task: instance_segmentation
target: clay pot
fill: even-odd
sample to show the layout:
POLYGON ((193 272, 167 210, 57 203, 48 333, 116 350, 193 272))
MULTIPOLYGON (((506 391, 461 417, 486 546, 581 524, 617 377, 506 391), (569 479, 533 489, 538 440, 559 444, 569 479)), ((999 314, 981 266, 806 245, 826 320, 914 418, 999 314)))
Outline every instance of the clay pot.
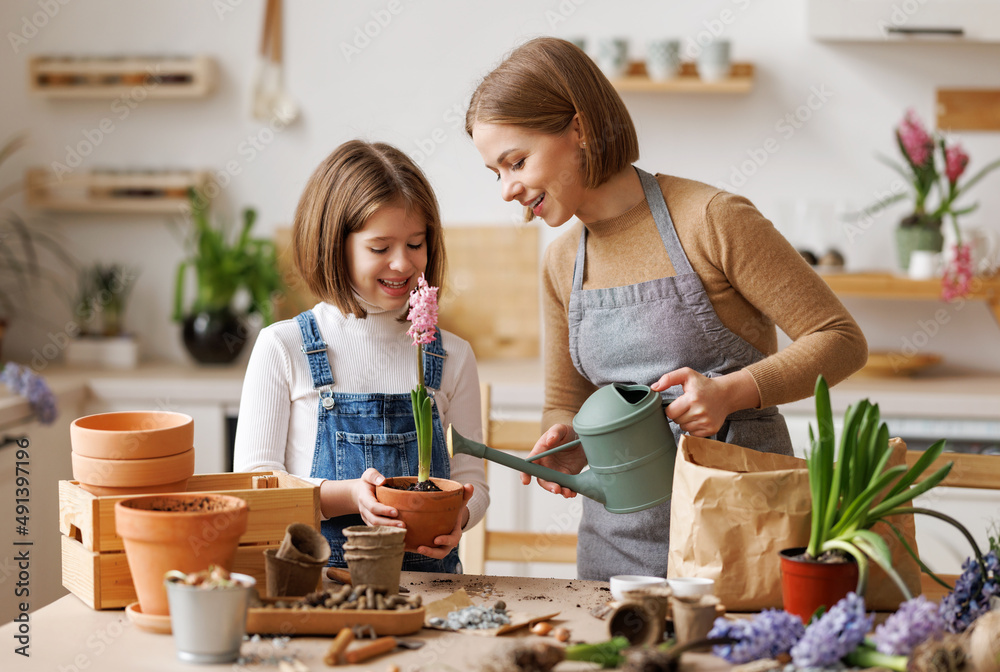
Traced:
POLYGON ((167 571, 176 570, 186 573, 201 571, 214 564, 231 571, 240 536, 247 530, 248 504, 240 498, 224 495, 191 493, 136 497, 119 501, 115 505, 116 532, 123 539, 129 567, 142 612, 151 615, 167 615, 169 610, 163 579, 167 571))
POLYGON ((463 505, 463 486, 456 481, 434 478, 429 479, 442 490, 438 492, 409 491, 405 489, 417 481, 417 477, 388 477, 383 484, 376 487, 376 497, 378 501, 394 508, 398 511, 398 519, 406 524, 405 548, 415 549, 419 546, 433 547, 435 537, 449 533, 454 529, 463 505))
POLYGON ((848 562, 828 563, 797 558, 805 552, 805 547, 782 550, 780 555, 783 607, 789 613, 798 616, 806 624, 821 605, 829 609, 850 592, 856 590, 859 576, 857 563, 853 561, 848 562))
POLYGON ((114 496, 119 497, 124 496, 148 494, 176 493, 183 492, 187 489, 188 478, 186 478, 179 481, 159 485, 135 487, 111 487, 99 486, 91 484, 80 483, 80 487, 86 491, 96 496, 114 496))
POLYGON ((83 456, 75 452, 71 454, 74 479, 80 482, 81 486, 93 492, 88 486, 95 486, 103 488, 125 488, 134 489, 144 493, 150 492, 149 488, 170 484, 174 491, 183 490, 188 478, 193 475, 195 468, 195 459, 193 447, 185 451, 174 455, 144 459, 103 459, 83 456))
POLYGON ((347 563, 353 585, 368 585, 389 595, 398 593, 399 583, 404 555, 404 541, 407 531, 403 529, 389 526, 352 526, 343 529, 346 540, 344 547, 344 556, 347 563))
POLYGON ((184 452, 193 448, 193 418, 187 414, 159 411, 135 411, 96 414, 75 419, 70 428, 72 450, 76 454, 87 457, 105 459, 144 459, 168 456, 184 452))
POLYGON ((267 597, 273 598, 280 597, 302 597, 316 590, 321 578, 324 563, 304 562, 277 557, 277 549, 265 549, 264 554, 267 597))

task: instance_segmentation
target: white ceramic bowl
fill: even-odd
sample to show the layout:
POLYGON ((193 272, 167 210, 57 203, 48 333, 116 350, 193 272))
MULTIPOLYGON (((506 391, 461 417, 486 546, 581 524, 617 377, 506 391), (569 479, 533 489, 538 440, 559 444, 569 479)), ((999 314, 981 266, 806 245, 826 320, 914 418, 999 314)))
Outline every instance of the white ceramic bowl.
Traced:
POLYGON ((610 589, 612 596, 616 600, 622 600, 626 591, 632 590, 645 587, 666 585, 666 579, 661 577, 634 575, 618 575, 610 577, 610 589))
POLYGON ((667 582, 676 597, 689 598, 699 597, 712 594, 714 587, 714 579, 691 577, 667 578, 667 582))

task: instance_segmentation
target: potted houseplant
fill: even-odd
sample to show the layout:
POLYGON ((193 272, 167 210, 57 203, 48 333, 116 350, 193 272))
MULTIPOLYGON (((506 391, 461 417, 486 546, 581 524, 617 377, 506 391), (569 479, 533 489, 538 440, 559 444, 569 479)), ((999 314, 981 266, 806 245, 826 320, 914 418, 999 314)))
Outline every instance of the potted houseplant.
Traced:
POLYGON ((258 313, 267 325, 274 319, 272 296, 284 287, 277 265, 275 245, 269 240, 251 237, 251 231, 256 220, 256 211, 250 208, 243 210, 242 226, 233 238, 226 227, 213 225, 210 220, 208 200, 193 189, 188 192, 192 227, 187 240, 188 256, 178 267, 175 288, 173 320, 183 323, 184 345, 199 363, 222 364, 235 361, 246 342, 246 317, 258 313), (193 303, 185 306, 185 281, 190 268, 195 274, 195 297, 193 303), (235 300, 241 290, 250 296, 249 306, 238 308, 235 300))
POLYGON ((124 312, 137 275, 136 270, 117 263, 106 264, 97 263, 81 272, 79 292, 75 312, 80 329, 79 335, 67 344, 65 356, 67 364, 108 366, 114 368, 134 368, 138 361, 138 344, 134 337, 126 332, 124 325, 124 312))
POLYGON ((433 342, 437 329, 438 308, 437 303, 438 287, 430 287, 422 274, 410 296, 410 310, 407 316, 411 323, 408 333, 417 349, 418 383, 411 396, 418 447, 418 475, 389 478, 375 490, 379 501, 397 509, 399 519, 406 524, 407 532, 405 540, 405 547, 434 546, 434 538, 452 531, 463 504, 463 487, 459 482, 430 477, 431 454, 433 439, 432 398, 428 396, 424 383, 424 346, 433 342))
POLYGON ((898 192, 863 211, 866 216, 913 195, 913 211, 900 221, 895 233, 899 267, 905 271, 909 268, 910 254, 917 249, 941 253, 944 242, 942 226, 946 218, 950 219, 954 230, 956 251, 951 257, 943 281, 943 298, 947 299, 967 294, 971 272, 968 262, 968 244, 963 242, 957 222, 959 217, 971 213, 977 208, 977 204, 959 208, 955 203, 964 193, 1000 165, 1000 159, 988 164, 960 185, 959 181, 969 162, 969 156, 958 143, 948 143, 942 135, 927 131, 912 109, 906 112, 903 120, 894 132, 896 143, 903 158, 903 164, 884 156, 878 156, 879 160, 900 174, 910 186, 910 190, 898 192))
POLYGON ((877 522, 887 522, 923 570, 940 582, 919 559, 888 519, 899 514, 920 513, 937 517, 958 527, 971 542, 978 556, 979 551, 968 532, 955 520, 932 510, 907 506, 911 500, 936 486, 947 476, 953 463, 948 463, 918 483, 926 470, 942 453, 946 441, 938 441, 925 451, 912 467, 888 466, 891 450, 887 424, 880 422, 879 407, 864 400, 848 408, 835 462, 835 436, 828 385, 821 375, 815 387, 817 426, 816 436, 810 428, 811 452, 806 456, 812 502, 810 538, 806 548, 787 549, 781 553, 783 599, 786 611, 798 615, 806 622, 819 606, 829 607, 852 590, 863 596, 867 584, 870 559, 882 568, 908 600, 911 596, 910 591, 894 567, 888 545, 884 538, 871 529, 877 522), (842 574, 839 579, 831 578, 830 574, 842 574))

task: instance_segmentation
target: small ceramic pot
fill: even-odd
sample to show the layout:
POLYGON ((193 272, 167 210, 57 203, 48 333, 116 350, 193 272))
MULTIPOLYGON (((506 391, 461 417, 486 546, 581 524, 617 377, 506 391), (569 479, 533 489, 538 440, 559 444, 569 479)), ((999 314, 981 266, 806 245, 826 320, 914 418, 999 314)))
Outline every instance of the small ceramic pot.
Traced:
POLYGON ((116 460, 157 458, 182 453, 192 448, 194 425, 192 417, 186 414, 160 411, 134 411, 105 413, 86 416, 74 420, 70 428, 71 447, 74 453, 85 457, 116 460))
POLYGON ((398 511, 398 519, 406 524, 405 547, 409 549, 415 549, 420 546, 433 547, 435 537, 450 533, 454 529, 463 505, 463 486, 456 481, 434 478, 429 479, 442 490, 435 492, 409 491, 405 489, 417 481, 417 477, 395 477, 386 479, 384 483, 376 487, 376 497, 378 501, 394 508, 398 511))
POLYGON ((193 475, 195 467, 195 449, 191 448, 184 452, 173 455, 144 459, 126 459, 120 460, 93 458, 80 455, 75 452, 71 454, 74 479, 85 485, 122 488, 126 487, 139 488, 183 481, 193 475))
POLYGON ((235 573, 230 577, 242 585, 232 587, 206 589, 171 581, 163 581, 168 599, 172 631, 179 660, 190 663, 209 664, 232 662, 238 658, 242 641, 246 631, 246 617, 250 594, 255 582, 254 577, 235 573))
POLYGON ((856 590, 859 576, 857 562, 826 563, 798 558, 806 551, 803 547, 787 549, 780 552, 783 606, 785 611, 800 617, 803 623, 807 623, 818 608, 824 606, 829 609, 850 592, 856 590))
POLYGON ((123 540, 128 564, 142 612, 151 615, 165 615, 170 612, 163 583, 165 572, 176 570, 186 573, 201 571, 214 564, 231 571, 240 536, 246 531, 249 505, 242 499, 228 495, 186 493, 137 497, 121 500, 115 504, 115 529, 123 540))

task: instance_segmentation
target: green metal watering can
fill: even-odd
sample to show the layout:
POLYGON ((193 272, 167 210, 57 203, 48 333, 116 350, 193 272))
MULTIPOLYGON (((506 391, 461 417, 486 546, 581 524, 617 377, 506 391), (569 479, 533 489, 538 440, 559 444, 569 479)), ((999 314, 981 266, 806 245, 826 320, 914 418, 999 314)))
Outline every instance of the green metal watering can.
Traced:
POLYGON ((647 509, 670 499, 676 451, 676 445, 666 417, 660 395, 645 385, 615 384, 601 387, 587 399, 572 422, 573 428, 580 438, 524 460, 463 437, 450 424, 447 433, 448 455, 466 454, 489 460, 545 480, 551 481, 603 504, 608 511, 615 513, 628 513, 647 509), (539 465, 534 461, 581 444, 590 467, 578 474, 572 475, 539 465))

